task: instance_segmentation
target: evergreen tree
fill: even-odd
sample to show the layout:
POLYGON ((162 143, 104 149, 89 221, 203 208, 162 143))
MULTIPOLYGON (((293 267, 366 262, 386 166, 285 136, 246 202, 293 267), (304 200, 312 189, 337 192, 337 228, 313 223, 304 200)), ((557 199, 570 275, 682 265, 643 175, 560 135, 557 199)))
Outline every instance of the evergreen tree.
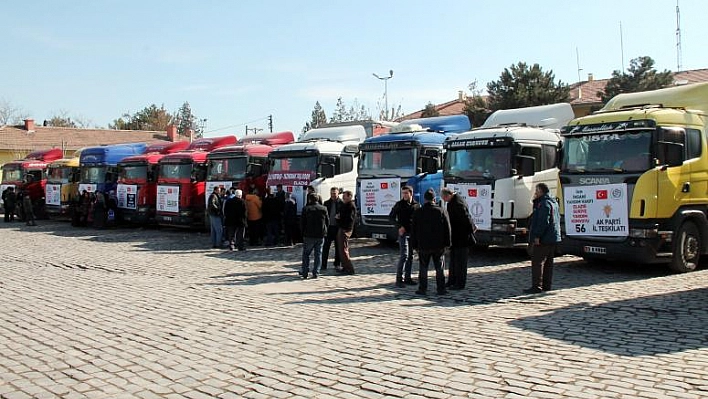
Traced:
POLYGON ((538 64, 534 64, 529 68, 525 62, 520 62, 501 72, 499 80, 487 84, 487 90, 489 94, 488 107, 492 110, 519 108, 565 102, 569 101, 569 86, 559 81, 555 83, 555 77, 552 71, 544 72, 538 64))
POLYGON ((311 114, 311 120, 305 124, 302 130, 302 134, 311 129, 317 128, 327 123, 327 118, 325 112, 319 102, 317 101, 311 114))
POLYGON ((607 103, 614 96, 621 93, 625 93, 638 92, 663 88, 669 86, 673 83, 673 73, 667 69, 662 72, 657 72, 654 68, 654 60, 648 56, 631 59, 627 74, 618 70, 613 71, 612 76, 609 80, 603 91, 597 93, 601 98, 603 103, 607 103))
POLYGON ((484 98, 481 94, 481 90, 477 89, 477 82, 476 80, 468 86, 473 95, 467 97, 465 100, 465 105, 463 110, 463 114, 467 115, 473 128, 482 126, 490 114, 492 112, 487 108, 487 104, 484 98))
POLYGON ((430 102, 425 106, 421 114, 421 117, 425 118, 430 117, 435 117, 440 116, 440 112, 436 109, 435 105, 430 102))
POLYGON ((170 125, 174 118, 170 113, 166 111, 163 104, 159 109, 154 103, 132 115, 126 113, 108 125, 110 129, 127 130, 140 130, 161 131, 165 131, 168 125, 170 125))

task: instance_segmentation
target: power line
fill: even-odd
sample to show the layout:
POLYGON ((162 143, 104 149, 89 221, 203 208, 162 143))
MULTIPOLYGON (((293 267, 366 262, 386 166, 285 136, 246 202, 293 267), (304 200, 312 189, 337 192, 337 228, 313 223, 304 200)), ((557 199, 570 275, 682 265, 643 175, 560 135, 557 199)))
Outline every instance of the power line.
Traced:
POLYGON ((265 116, 260 118, 243 123, 228 126, 214 129, 207 131, 204 132, 206 133, 211 133, 224 130, 240 127, 257 122, 262 121, 269 119, 269 116, 265 116))

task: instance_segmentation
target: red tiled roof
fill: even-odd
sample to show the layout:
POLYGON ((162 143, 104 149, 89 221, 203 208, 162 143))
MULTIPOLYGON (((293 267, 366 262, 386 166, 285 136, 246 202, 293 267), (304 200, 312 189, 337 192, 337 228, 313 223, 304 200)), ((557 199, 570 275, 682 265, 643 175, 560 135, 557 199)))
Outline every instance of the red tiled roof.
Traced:
MULTIPOLYGON (((443 103, 435 106, 435 108, 438 112, 440 116, 459 115, 464 113, 465 101, 458 98, 454 100, 443 103)), ((409 114, 405 115, 397 119, 397 121, 403 121, 405 120, 421 118, 423 110, 422 110, 409 114)))
POLYGON ((36 126, 30 131, 25 130, 24 126, 0 126, 0 150, 12 150, 27 151, 62 147, 66 150, 77 150, 83 147, 134 142, 143 142, 150 143, 163 140, 168 140, 166 131, 142 131, 122 130, 65 128, 36 126))

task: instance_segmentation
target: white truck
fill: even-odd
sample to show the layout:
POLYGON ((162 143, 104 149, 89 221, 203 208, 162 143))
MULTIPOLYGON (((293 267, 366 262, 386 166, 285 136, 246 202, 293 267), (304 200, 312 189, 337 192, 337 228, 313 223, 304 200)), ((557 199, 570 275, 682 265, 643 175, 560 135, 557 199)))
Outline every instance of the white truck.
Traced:
POLYGON ((528 225, 532 210, 532 196, 536 184, 543 182, 548 185, 552 196, 557 197, 559 155, 562 144, 560 131, 574 116, 571 106, 566 103, 497 111, 490 116, 482 127, 448 138, 444 144, 446 151, 443 173, 444 184, 466 199, 470 212, 478 229, 476 236, 478 245, 482 246, 495 245, 507 247, 526 245, 528 241, 528 225))
POLYGON ((306 186, 311 185, 324 201, 329 198, 329 190, 334 187, 354 192, 356 185, 358 154, 358 144, 368 137, 365 128, 360 125, 318 128, 307 131, 297 142, 276 148, 268 155, 271 165, 266 184, 274 191, 277 185, 282 185, 284 190, 291 193, 297 202, 298 214, 305 204, 306 186))

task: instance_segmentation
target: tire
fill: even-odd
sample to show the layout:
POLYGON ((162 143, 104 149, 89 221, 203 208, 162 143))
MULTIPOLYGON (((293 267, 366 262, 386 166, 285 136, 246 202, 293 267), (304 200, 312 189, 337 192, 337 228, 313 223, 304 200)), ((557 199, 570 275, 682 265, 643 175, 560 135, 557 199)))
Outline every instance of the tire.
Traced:
POLYGON ((674 238, 673 256, 669 266, 671 270, 677 273, 684 273, 694 271, 698 266, 700 259, 700 255, 702 251, 701 244, 701 235, 695 223, 689 221, 682 224, 674 238))

